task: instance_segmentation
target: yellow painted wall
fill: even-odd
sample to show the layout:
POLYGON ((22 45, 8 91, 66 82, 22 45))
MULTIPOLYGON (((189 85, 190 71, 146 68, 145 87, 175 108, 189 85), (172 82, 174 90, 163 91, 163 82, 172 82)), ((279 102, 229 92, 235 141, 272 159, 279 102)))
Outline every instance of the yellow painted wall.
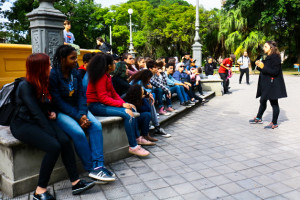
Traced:
MULTIPOLYGON (((14 44, 0 44, 0 88, 5 84, 11 82, 13 82, 15 78, 22 77, 24 77, 26 72, 26 59, 32 52, 32 46, 30 45, 14 44)), ((80 51, 80 55, 78 57, 78 61, 79 65, 80 65, 84 64, 82 60, 85 53, 97 52, 97 50, 93 50, 81 49, 80 51)))

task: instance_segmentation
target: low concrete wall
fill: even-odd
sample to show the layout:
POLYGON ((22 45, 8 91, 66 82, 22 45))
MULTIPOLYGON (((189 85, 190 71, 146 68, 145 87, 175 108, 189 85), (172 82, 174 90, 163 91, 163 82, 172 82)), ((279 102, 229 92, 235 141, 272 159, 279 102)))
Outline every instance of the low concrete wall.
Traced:
MULTIPOLYGON (((24 77, 26 72, 26 60, 28 56, 32 53, 32 46, 30 45, 14 44, 0 44, 0 88, 5 84, 14 81, 14 79, 20 77, 24 77)), ((81 52, 79 56, 78 57, 78 61, 79 65, 83 65, 83 56, 85 53, 89 53, 94 52, 100 50, 93 50, 81 49, 80 52, 81 52)))
POLYGON ((203 91, 214 91, 216 96, 222 96, 223 94, 223 89, 222 82, 224 82, 220 79, 201 79, 201 83, 203 91))
MULTIPOLYGON (((12 136, 9 127, 0 126, 0 179, 0 190, 10 196, 14 197, 34 190, 37 184, 40 166, 43 157, 45 153, 31 146, 22 143, 12 136)), ((131 156, 128 152, 128 142, 122 121, 123 121, 121 117, 97 117, 101 123, 103 128, 104 148, 104 154, 105 162, 108 163, 116 161, 131 156)), ((50 184, 67 178, 67 174, 60 158, 51 176, 50 184)), ((77 165, 80 173, 84 171, 79 159, 77 157, 77 165)))

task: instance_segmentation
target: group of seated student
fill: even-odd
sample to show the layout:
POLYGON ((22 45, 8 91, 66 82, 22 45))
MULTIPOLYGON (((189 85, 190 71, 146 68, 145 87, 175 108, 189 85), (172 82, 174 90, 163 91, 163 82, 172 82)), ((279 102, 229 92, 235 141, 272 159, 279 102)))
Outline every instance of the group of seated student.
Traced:
POLYGON ((116 177, 114 173, 107 169, 104 164, 102 126, 95 116, 121 116, 124 120, 124 125, 129 145, 129 153, 139 156, 147 156, 151 153, 142 147, 155 145, 158 139, 149 134, 150 124, 154 125, 154 136, 172 137, 159 125, 158 114, 166 115, 170 112, 177 112, 172 107, 171 95, 176 92, 182 106, 190 106, 198 101, 204 101, 198 96, 194 94, 193 85, 200 85, 199 72, 195 69, 186 74, 182 63, 177 64, 174 72, 176 60, 170 58, 167 64, 165 59, 155 61, 149 58, 138 57, 135 61, 131 54, 123 54, 124 61, 120 61, 120 57, 102 53, 85 54, 83 58, 84 64, 78 68, 76 49, 69 45, 61 45, 57 49, 51 64, 48 55, 40 53, 30 55, 26 62, 26 78, 21 82, 16 90, 16 100, 20 108, 12 121, 10 128, 13 135, 19 140, 34 146, 46 153, 41 163, 38 185, 34 194, 34 199, 55 199, 47 190, 47 185, 56 162, 60 154, 71 181, 73 195, 79 194, 91 188, 97 183, 115 181, 116 177), (72 145, 69 139, 73 141, 76 152, 92 180, 88 181, 79 179, 72 145), (157 113, 155 105, 156 100, 158 104, 159 112, 157 113), (165 110, 164 103, 164 97, 167 105, 165 110), (89 140, 85 137, 87 132, 89 140))

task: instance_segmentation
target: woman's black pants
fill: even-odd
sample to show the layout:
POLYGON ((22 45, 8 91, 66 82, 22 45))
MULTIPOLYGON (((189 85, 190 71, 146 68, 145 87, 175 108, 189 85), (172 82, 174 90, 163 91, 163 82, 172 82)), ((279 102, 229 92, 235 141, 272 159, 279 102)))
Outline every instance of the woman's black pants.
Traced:
MULTIPOLYGON (((15 119, 11 125, 11 131, 14 137, 23 142, 33 146, 45 152, 46 152, 41 164, 38 183, 38 187, 46 188, 48 184, 50 177, 56 162, 61 152, 62 160, 68 173, 71 182, 75 181, 79 179, 79 177, 76 166, 75 157, 72 146, 68 137, 56 124, 56 122, 52 120, 49 120, 49 126, 46 127, 46 131, 38 125, 33 123, 27 122, 23 120, 19 119, 15 119)), ((30 160, 26 161, 30 163, 30 160)), ((26 165, 26 163, 23 164, 26 165)))
MULTIPOLYGON (((273 124, 277 124, 278 117, 280 112, 279 104, 278 103, 278 99, 274 100, 269 100, 272 107, 273 111, 273 115, 272 122, 273 124)), ((257 118, 262 118, 263 114, 267 107, 267 102, 268 100, 264 100, 260 99, 260 105, 259 110, 257 116, 257 118)))

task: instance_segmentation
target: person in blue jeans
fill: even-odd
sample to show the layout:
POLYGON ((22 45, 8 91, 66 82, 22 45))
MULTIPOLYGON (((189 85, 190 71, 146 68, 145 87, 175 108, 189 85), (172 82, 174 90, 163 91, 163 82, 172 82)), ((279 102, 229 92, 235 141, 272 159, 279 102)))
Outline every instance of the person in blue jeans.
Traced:
POLYGON ((177 93, 178 98, 180 102, 180 106, 181 105, 189 107, 192 105, 193 105, 189 100, 189 98, 184 88, 185 86, 182 82, 178 81, 175 79, 174 79, 172 75, 173 75, 174 69, 174 64, 170 64, 169 62, 166 66, 166 71, 165 71, 167 78, 167 84, 171 92, 171 94, 176 93, 177 93))
MULTIPOLYGON (((134 105, 137 109, 137 110, 140 114, 141 115, 137 118, 141 136, 145 139, 148 140, 149 132, 149 126, 151 118, 151 108, 150 104, 152 104, 153 99, 149 100, 149 98, 148 100, 149 94, 144 93, 144 89, 139 85, 135 85, 131 86, 127 92, 125 97, 124 98, 125 101, 134 105)), ((156 144, 152 142, 147 145, 154 145, 156 144)))
MULTIPOLYGON (((151 71, 147 69, 145 69, 136 73, 130 77, 129 81, 131 85, 139 84, 144 90, 144 92, 149 94, 149 99, 153 99, 155 103, 155 93, 152 93, 152 86, 150 82, 150 78, 151 79, 153 75, 151 71), (152 94, 152 98, 151 96, 152 94)), ((170 135, 172 134, 166 133, 166 132, 162 127, 161 129, 158 119, 156 109, 154 103, 149 103, 148 104, 150 104, 151 110, 152 124, 153 124, 155 128, 154 130, 154 134, 162 136, 167 138, 172 136, 170 135)), ((149 136, 145 137, 150 141, 154 142, 158 141, 157 139, 150 136, 150 134, 147 135, 149 136)), ((144 103, 146 104, 148 103, 146 102, 144 103)))
POLYGON ((86 94, 88 104, 89 108, 94 115, 101 116, 121 116, 124 120, 124 125, 129 145, 129 153, 140 156, 148 156, 150 153, 139 145, 146 145, 151 142, 140 137, 139 131, 137 127, 136 117, 135 113, 136 109, 134 105, 127 103, 118 95, 113 86, 112 81, 111 75, 109 74, 115 70, 115 65, 113 61, 113 57, 111 55, 103 54, 96 54, 90 62, 88 70, 89 76, 89 81, 86 94))
POLYGON ((92 178, 103 181, 115 181, 115 175, 104 167, 103 144, 102 127, 99 121, 88 111, 86 97, 83 93, 83 89, 81 77, 76 68, 77 64, 77 54, 76 49, 68 45, 61 45, 56 51, 53 61, 53 67, 50 74, 50 92, 52 96, 54 105, 58 111, 57 118, 57 122, 61 129, 67 133, 72 139, 74 143, 75 149, 82 162, 85 169, 89 172, 89 176, 92 178), (85 130, 89 135, 89 143, 86 137, 85 130))

